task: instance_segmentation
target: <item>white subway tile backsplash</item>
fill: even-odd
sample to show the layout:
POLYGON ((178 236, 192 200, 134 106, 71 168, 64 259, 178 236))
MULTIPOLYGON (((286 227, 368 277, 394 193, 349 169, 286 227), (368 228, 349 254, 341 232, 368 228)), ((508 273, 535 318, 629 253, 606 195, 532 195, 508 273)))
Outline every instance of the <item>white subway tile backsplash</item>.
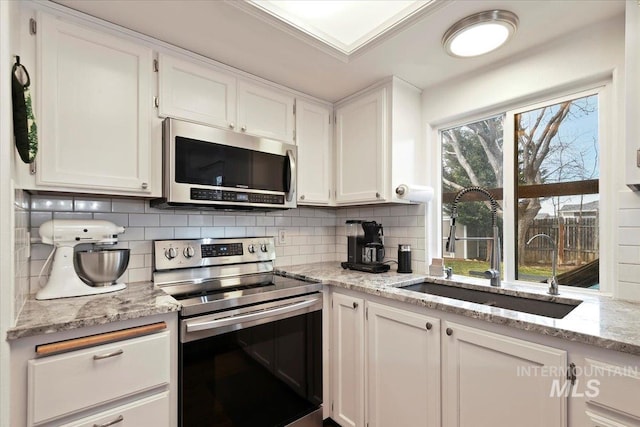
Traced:
POLYGON ((160 224, 160 214, 129 214, 129 225, 133 227, 134 226, 149 227, 158 227, 160 224))
POLYGON ((80 220, 93 219, 93 214, 89 212, 53 212, 53 219, 61 219, 80 220))
POLYGON ((266 216, 259 216, 257 217, 256 218, 256 225, 259 226, 274 226, 275 224, 275 219, 274 217, 266 216))
POLYGON ((626 264, 640 264, 640 246, 618 246, 618 262, 626 264))
POLYGON ((145 231, 144 235, 146 240, 153 240, 170 239, 174 239, 174 229, 170 227, 145 227, 145 231))
POLYGON ((226 227, 235 226, 236 224, 236 217, 234 216, 215 216, 213 219, 213 225, 217 227, 226 227))
POLYGON ((226 227, 224 228, 225 232, 224 237, 247 237, 246 231, 246 227, 226 227))
POLYGON ((626 227, 622 227, 618 229, 618 244, 621 245, 637 246, 640 245, 640 227, 636 228, 626 227))
POLYGON ((147 281, 151 281, 152 277, 152 273, 150 269, 146 268, 128 268, 128 282, 131 283, 147 281))
POLYGON ((144 268, 145 267, 144 260, 145 255, 143 254, 132 254, 134 255, 130 255, 128 267, 130 269, 140 268, 144 268))
POLYGON ((270 235, 270 234, 266 232, 266 227, 246 227, 246 235, 247 237, 251 237, 270 236, 275 237, 275 235, 270 235))
POLYGON ((200 232, 200 227, 174 227, 174 238, 179 239, 197 239, 201 237, 200 232))
POLYGON ((187 215, 175 214, 171 214, 167 215, 160 215, 160 227, 183 227, 188 225, 188 220, 187 215))
POLYGON ((292 224, 292 218, 290 217, 275 217, 275 226, 278 227, 287 226, 291 226, 292 224))
POLYGON ((112 212, 117 213, 145 213, 145 202, 142 200, 118 199, 114 199, 112 202, 112 212))
POLYGON ((640 227, 640 209, 622 209, 618 211, 618 227, 640 227))
POLYGON ((201 230, 201 237, 204 238, 218 238, 225 237, 225 231, 223 227, 202 227, 201 230))
POLYGON ((141 239, 140 241, 135 241, 129 242, 129 247, 131 254, 152 254, 152 246, 153 246, 151 241, 146 241, 141 239))
POLYGON ((93 218, 97 220, 102 220, 109 221, 119 226, 125 227, 129 227, 129 215, 125 213, 94 213, 93 218))
POLYGON ((209 215, 188 215, 188 225, 189 227, 193 227, 212 226, 213 222, 213 217, 209 215))
POLYGON ((99 212, 111 212, 112 208, 112 203, 111 199, 101 198, 91 198, 85 199, 76 197, 74 200, 74 211, 99 212))
POLYGON ((256 226, 256 218, 251 216, 237 216, 236 219, 236 224, 234 225, 240 226, 251 227, 256 226))
POLYGON ((118 241, 137 241, 145 239, 145 227, 126 227, 124 233, 118 235, 118 241))
POLYGON ((45 222, 52 219, 53 217, 53 213, 51 212, 31 212, 30 216, 31 226, 32 227, 38 227, 44 223, 45 222))
POLYGON ((57 196, 52 196, 38 195, 31 197, 31 211, 55 211, 59 212, 64 211, 73 211, 73 197, 57 196))

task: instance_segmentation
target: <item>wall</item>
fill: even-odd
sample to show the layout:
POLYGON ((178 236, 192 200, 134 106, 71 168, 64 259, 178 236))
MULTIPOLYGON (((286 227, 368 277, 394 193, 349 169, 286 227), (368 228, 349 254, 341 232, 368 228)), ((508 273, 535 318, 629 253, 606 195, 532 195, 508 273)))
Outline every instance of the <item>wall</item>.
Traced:
POLYGON ((14 279, 14 299, 13 312, 17 315, 20 311, 30 292, 29 239, 30 219, 30 195, 24 191, 20 190, 15 190, 14 195, 14 279))
MULTIPOLYGON (((510 108, 517 108, 561 94, 567 94, 605 80, 612 81, 605 100, 610 107, 605 122, 600 123, 605 144, 601 154, 600 192, 603 209, 601 231, 618 228, 618 213, 619 195, 627 192, 624 182, 624 169, 619 167, 619 160, 614 153, 624 152, 624 101, 624 16, 620 15, 610 20, 588 27, 557 40, 511 58, 509 62, 499 63, 439 86, 425 89, 423 93, 423 113, 428 151, 432 153, 440 153, 439 146, 438 128, 503 112, 510 108)), ((618 245, 616 233, 601 232, 601 278, 604 287, 620 296, 631 294, 625 290, 626 284, 621 283, 618 290, 616 250, 618 245)), ((440 154, 431 157, 429 184, 436 189, 435 201, 440 199, 440 154)), ((437 257, 441 250, 438 239, 428 239, 428 249, 437 257)), ((429 235, 440 236, 438 221, 429 221, 429 235)), ((432 203, 430 215, 437 220, 441 208, 438 203, 432 203)))
MULTIPOLYGON (((260 236, 277 236, 279 230, 286 230, 286 245, 276 244, 276 266, 335 260, 336 248, 335 240, 336 210, 330 209, 300 207, 292 210, 254 213, 183 210, 159 210, 150 207, 148 201, 131 199, 58 195, 33 195, 31 201, 31 215, 32 236, 39 237, 38 228, 42 223, 50 219, 96 219, 107 220, 126 228, 125 233, 119 236, 118 248, 129 248, 131 252, 129 266, 121 280, 125 282, 151 281, 152 269, 152 241, 156 239, 176 239, 260 236)), ((32 247, 32 258, 30 270, 32 294, 39 289, 38 276, 53 246, 35 243, 32 247)), ((46 283, 46 274, 39 281, 46 283)))
MULTIPOLYGON (((344 262, 347 258, 347 243, 345 222, 350 219, 373 220, 383 225, 386 258, 397 260, 397 250, 399 244, 410 244, 412 251, 412 270, 417 273, 426 273, 425 258, 425 205, 398 205, 396 206, 385 206, 350 208, 340 208, 337 213, 336 241, 337 259, 344 262)), ((391 270, 396 269, 395 264, 391 270)))

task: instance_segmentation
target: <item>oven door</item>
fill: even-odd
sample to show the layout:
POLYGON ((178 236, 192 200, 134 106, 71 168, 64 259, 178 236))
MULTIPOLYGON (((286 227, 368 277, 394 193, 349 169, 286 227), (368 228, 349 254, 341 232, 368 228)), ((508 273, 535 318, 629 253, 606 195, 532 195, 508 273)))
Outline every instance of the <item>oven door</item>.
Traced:
POLYGON ((181 320, 180 369, 180 421, 182 427, 211 426, 240 427, 302 426, 322 426, 322 379, 322 293, 308 295, 235 309, 181 320))
POLYGON ((165 189, 170 193, 165 195, 169 202, 254 207, 296 208, 295 200, 296 174, 295 165, 296 147, 282 142, 180 121, 168 118, 164 123, 164 136, 165 176, 169 182, 165 182, 165 189))

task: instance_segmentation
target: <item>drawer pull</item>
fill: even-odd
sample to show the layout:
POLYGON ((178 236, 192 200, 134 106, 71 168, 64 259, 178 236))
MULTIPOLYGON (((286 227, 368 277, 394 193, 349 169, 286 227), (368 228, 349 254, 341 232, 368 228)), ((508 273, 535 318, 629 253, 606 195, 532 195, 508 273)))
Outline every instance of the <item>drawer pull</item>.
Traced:
POLYGON ((93 358, 95 360, 100 360, 117 356, 123 354, 123 350, 121 349, 110 353, 99 355, 94 355, 93 358))
POLYGON ((102 424, 94 424, 93 427, 106 427, 114 425, 123 421, 124 419, 123 415, 120 415, 118 418, 112 421, 102 424))

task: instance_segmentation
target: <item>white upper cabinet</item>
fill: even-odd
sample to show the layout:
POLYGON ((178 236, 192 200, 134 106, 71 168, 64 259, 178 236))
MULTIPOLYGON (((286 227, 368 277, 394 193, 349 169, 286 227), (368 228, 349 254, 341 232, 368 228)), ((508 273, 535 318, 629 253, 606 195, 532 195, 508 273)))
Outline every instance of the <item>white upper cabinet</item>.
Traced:
POLYGON ((253 135, 276 139, 290 143, 294 143, 294 106, 295 98, 290 94, 282 91, 245 80, 240 80, 238 84, 238 127, 240 131, 253 135))
POLYGON ((296 107, 296 142, 298 149, 298 203, 312 205, 329 205, 331 198, 330 192, 332 179, 331 144, 331 129, 330 118, 332 111, 329 107, 303 100, 298 97, 296 107))
POLYGON ((424 184, 425 175, 425 154, 422 146, 420 118, 421 106, 421 91, 396 77, 339 102, 336 106, 335 138, 336 142, 336 205, 347 205, 391 202, 398 203, 408 203, 396 197, 395 188, 401 184, 424 184))
POLYGON ((384 184, 388 171, 385 166, 387 162, 387 139, 386 128, 387 88, 380 88, 374 91, 338 107, 336 111, 336 152, 337 166, 336 173, 337 189, 336 200, 337 204, 368 202, 379 202, 385 200, 384 184))
POLYGON ((38 57, 37 83, 39 102, 37 117, 39 121, 39 150, 37 158, 36 188, 110 194, 139 195, 152 196, 160 193, 159 183, 150 182, 153 154, 150 140, 152 129, 152 49, 42 13, 38 17, 37 51, 38 57))
POLYGON ((159 115, 165 117, 171 117, 193 121, 203 124, 234 129, 236 120, 236 94, 237 80, 235 76, 212 67, 182 60, 167 55, 159 54, 159 115))
POLYGON ((625 78, 626 146, 627 151, 626 162, 626 184, 635 191, 640 191, 640 75, 640 6, 637 2, 625 1, 626 11, 625 34, 625 78))
POLYGON ((294 144, 294 96, 288 92, 244 79, 213 65, 195 60, 184 60, 162 54, 159 57, 159 107, 158 114, 162 117, 172 117, 282 141, 294 144))

